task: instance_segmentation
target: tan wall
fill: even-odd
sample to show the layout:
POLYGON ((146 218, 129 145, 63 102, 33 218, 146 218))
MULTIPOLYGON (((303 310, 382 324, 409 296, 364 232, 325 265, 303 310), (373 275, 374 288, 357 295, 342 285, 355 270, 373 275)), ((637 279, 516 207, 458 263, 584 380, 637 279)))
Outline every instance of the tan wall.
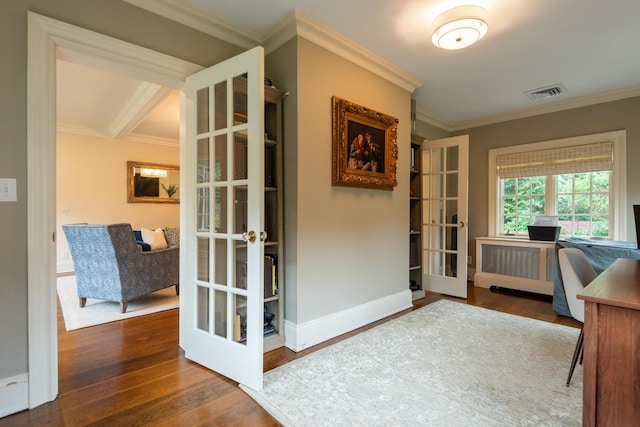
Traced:
POLYGON ((297 276, 295 284, 288 284, 296 287, 297 322, 302 323, 407 290, 408 286, 408 213, 409 159, 411 127, 410 118, 410 93, 304 39, 298 39, 297 127, 298 131, 296 211, 297 215, 297 276), (398 134, 398 186, 391 191, 332 186, 331 172, 332 150, 332 120, 331 99, 332 95, 392 116, 399 119, 398 134))
MULTIPOLYGON (((0 378, 6 378, 27 372, 27 279, 27 48, 27 12, 31 11, 127 41, 204 66, 209 66, 240 52, 239 48, 118 0, 5 0, 0 3, 0 91, 0 127, 2 134, 0 145, 0 178, 16 178, 18 202, 8 202, 0 204, 0 235, 3 243, 0 247, 0 288, 2 292, 0 305, 0 378)), ((48 213, 33 213, 43 215, 48 213)))
POLYGON ((130 223, 135 230, 141 227, 154 229, 160 227, 179 227, 179 204, 149 203, 127 203, 127 193, 126 166, 128 161, 133 161, 174 165, 178 166, 180 159, 179 148, 85 136, 59 133, 57 137, 56 185, 57 253, 58 272, 72 271, 68 246, 61 225, 80 222, 109 224, 123 222, 130 223))

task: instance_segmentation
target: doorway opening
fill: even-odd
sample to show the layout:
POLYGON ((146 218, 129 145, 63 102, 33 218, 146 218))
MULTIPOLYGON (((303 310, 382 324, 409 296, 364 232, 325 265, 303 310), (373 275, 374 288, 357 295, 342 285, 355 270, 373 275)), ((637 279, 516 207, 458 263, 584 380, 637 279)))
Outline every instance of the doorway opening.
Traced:
POLYGON ((40 15, 29 11, 28 18, 28 147, 28 262, 29 278, 28 282, 29 376, 29 407, 33 408, 56 398, 58 393, 57 348, 57 297, 55 287, 51 286, 56 276, 56 245, 55 241, 56 219, 56 97, 55 92, 56 60, 60 59, 81 64, 89 63, 110 71, 115 71, 176 90, 181 90, 186 77, 201 69, 201 67, 173 57, 155 52, 40 15))

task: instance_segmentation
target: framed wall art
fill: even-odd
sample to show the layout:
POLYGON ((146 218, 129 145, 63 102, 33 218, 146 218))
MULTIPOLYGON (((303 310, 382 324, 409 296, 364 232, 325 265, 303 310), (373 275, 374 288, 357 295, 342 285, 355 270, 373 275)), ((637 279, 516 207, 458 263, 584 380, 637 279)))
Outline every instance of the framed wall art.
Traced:
POLYGON ((397 184, 396 175, 398 150, 397 145, 397 131, 398 119, 356 104, 334 96, 332 100, 332 109, 333 115, 332 124, 333 138, 332 153, 332 184, 336 186, 345 186, 378 189, 392 191, 397 184))

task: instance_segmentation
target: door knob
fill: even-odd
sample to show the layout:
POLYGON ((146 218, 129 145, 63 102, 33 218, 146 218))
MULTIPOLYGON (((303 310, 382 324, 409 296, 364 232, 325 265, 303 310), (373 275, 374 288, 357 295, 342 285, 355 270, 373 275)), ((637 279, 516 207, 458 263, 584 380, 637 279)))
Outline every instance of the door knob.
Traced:
POLYGON ((460 221, 459 226, 460 224, 460 228, 464 228, 465 227, 465 223, 462 221, 460 221))
POLYGON ((267 233, 264 231, 263 230, 260 234, 260 241, 264 242, 265 240, 266 242, 267 237, 267 233))
POLYGON ((254 231, 249 231, 248 233, 246 232, 242 233, 242 237, 245 242, 247 241, 252 243, 255 242, 256 238, 256 232, 254 231))

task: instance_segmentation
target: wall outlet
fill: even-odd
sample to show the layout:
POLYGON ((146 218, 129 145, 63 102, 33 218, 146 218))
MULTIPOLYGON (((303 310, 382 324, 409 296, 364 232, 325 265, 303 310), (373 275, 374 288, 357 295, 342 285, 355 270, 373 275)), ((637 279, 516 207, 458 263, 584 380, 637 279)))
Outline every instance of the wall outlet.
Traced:
POLYGON ((467 264, 470 265, 472 264, 472 256, 468 256, 467 259, 467 264))
POLYGON ((17 202, 16 179, 14 178, 0 178, 0 202, 17 202))

